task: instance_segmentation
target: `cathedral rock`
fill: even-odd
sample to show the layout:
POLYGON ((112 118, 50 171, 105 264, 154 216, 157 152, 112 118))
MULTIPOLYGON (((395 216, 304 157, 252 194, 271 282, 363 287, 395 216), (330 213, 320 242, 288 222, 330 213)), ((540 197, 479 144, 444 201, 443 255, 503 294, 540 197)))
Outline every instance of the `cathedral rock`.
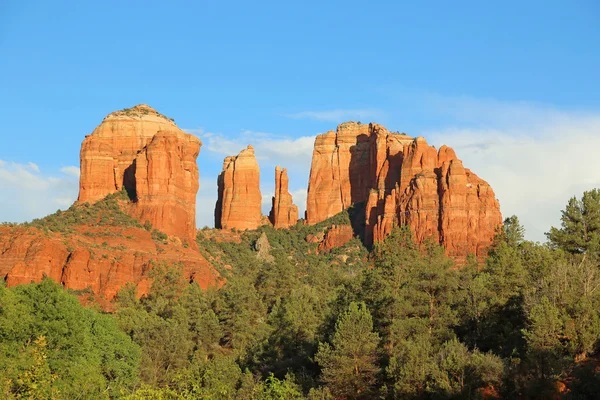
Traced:
POLYGON ((289 181, 286 169, 277 166, 275 170, 275 191, 274 196, 272 199, 272 208, 269 217, 271 223, 276 229, 281 228, 288 228, 291 226, 295 225, 298 220, 298 207, 293 204, 292 196, 288 190, 289 181))
POLYGON ((262 198, 260 190, 260 171, 253 148, 250 144, 246 149, 242 150, 238 156, 225 157, 222 171, 218 177, 218 198, 215 209, 215 228, 245 230, 258 228, 262 223, 261 206, 262 198))
POLYGON ((418 243, 431 237, 444 246, 448 255, 460 261, 469 254, 483 255, 493 239, 496 229, 502 222, 499 204, 492 189, 486 182, 464 167, 451 148, 443 145, 438 151, 421 137, 414 139, 404 134, 390 132, 381 125, 349 122, 338 126, 337 131, 330 131, 316 137, 309 181, 306 218, 308 224, 315 224, 340 212, 355 203, 365 202, 365 241, 369 243, 383 240, 394 226, 409 225, 418 243))
POLYGON ((196 160, 200 151, 201 141, 197 138, 180 130, 173 121, 145 104, 112 113, 105 117, 101 124, 89 135, 83 141, 80 154, 81 172, 78 202, 92 202, 102 199, 107 195, 125 189, 134 202, 128 211, 143 223, 147 220, 156 228, 169 235, 176 236, 190 243, 195 243, 196 224, 195 213, 196 194, 199 187, 196 160))

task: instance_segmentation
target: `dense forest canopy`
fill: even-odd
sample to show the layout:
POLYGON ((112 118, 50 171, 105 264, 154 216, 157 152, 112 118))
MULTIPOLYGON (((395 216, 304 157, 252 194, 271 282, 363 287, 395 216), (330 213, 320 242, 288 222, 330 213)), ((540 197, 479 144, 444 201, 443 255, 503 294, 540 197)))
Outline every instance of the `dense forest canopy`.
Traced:
POLYGON ((351 222, 348 211, 315 226, 298 225, 286 231, 267 227, 240 233, 240 243, 215 241, 207 231, 199 231, 197 243, 202 253, 220 268, 226 282, 222 288, 204 291, 185 279, 178 264, 156 264, 152 272, 153 283, 148 295, 137 299, 133 285, 121 290, 111 313, 81 306, 76 297, 47 278, 40 283, 7 288, 0 284, 0 395, 5 398, 60 399, 372 399, 569 398, 594 398, 600 391, 600 372, 596 371, 600 323, 600 191, 592 190, 570 200, 562 214, 562 226, 548 230, 548 245, 524 241, 524 230, 515 216, 506 219, 485 261, 470 257, 466 265, 458 269, 437 243, 414 244, 410 230, 399 227, 384 241, 367 250, 357 238, 332 251, 318 254, 304 238, 332 225, 351 222))

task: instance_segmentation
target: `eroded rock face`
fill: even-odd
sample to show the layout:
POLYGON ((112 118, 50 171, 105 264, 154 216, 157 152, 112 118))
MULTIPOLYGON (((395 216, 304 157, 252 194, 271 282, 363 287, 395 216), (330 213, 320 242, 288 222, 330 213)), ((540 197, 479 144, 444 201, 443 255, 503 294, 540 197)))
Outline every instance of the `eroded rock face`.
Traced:
POLYGON ((269 217, 270 222, 276 229, 289 227, 295 225, 298 220, 298 207, 293 204, 292 196, 288 189, 289 181, 286 168, 281 169, 278 165, 275 170, 275 193, 272 199, 272 208, 269 217))
POLYGON ((336 132, 330 131, 316 138, 310 177, 307 204, 307 223, 312 224, 320 222, 349 207, 352 203, 365 202, 365 241, 369 243, 381 241, 390 233, 394 226, 403 225, 410 226, 418 243, 431 239, 443 245, 448 255, 461 263, 468 254, 482 256, 494 237, 495 231, 502 221, 499 206, 492 189, 488 184, 464 167, 451 148, 443 145, 438 151, 421 137, 414 139, 406 135, 392 132, 377 124, 362 125, 355 123, 346 123, 339 126, 336 132))
POLYGON ((196 227, 195 215, 196 201, 196 196, 199 186, 199 174, 196 159, 200 151, 201 141, 192 135, 182 135, 174 131, 159 131, 142 151, 138 153, 135 161, 136 169, 136 206, 137 216, 140 221, 149 221, 156 227, 169 235, 178 236, 191 244, 195 243, 196 227))
POLYGON ((62 284, 65 288, 79 291, 87 295, 92 294, 97 302, 106 308, 110 308, 110 302, 124 285, 132 283, 137 285, 138 295, 147 294, 151 284, 148 274, 155 263, 164 262, 169 265, 177 263, 183 265, 185 276, 204 288, 221 285, 221 279, 218 273, 201 254, 190 248, 173 244, 164 244, 153 241, 150 233, 143 229, 137 228, 80 226, 76 231, 66 237, 58 233, 46 234, 38 229, 21 227, 16 228, 0 227, 0 276, 5 277, 8 286, 38 282, 46 276, 62 284))
POLYGON ((191 244, 195 243, 195 198, 198 188, 198 171, 196 160, 202 143, 195 137, 180 130, 173 121, 146 105, 139 105, 134 107, 109 114, 95 130, 83 140, 80 156, 81 166, 80 186, 78 202, 94 202, 125 188, 135 204, 128 210, 143 223, 147 220, 156 228, 170 235, 174 235, 191 244))
POLYGON ((336 131, 330 131, 316 137, 308 188, 306 220, 308 224, 315 224, 337 214, 355 203, 366 201, 369 195, 370 188, 377 187, 377 177, 385 175, 390 171, 389 178, 380 180, 382 185, 392 185, 395 168, 401 160, 400 150, 403 142, 412 140, 407 135, 392 133, 382 126, 375 124, 363 124, 352 122, 340 124, 336 131))
POLYGON ((260 171, 253 148, 250 144, 246 149, 242 150, 238 156, 229 156, 224 159, 223 168, 218 178, 218 198, 215 209, 215 227, 223 229, 234 229, 242 230, 258 228, 261 224, 261 206, 262 198, 260 190, 260 171))
POLYGON ((319 252, 326 252, 336 248, 342 247, 347 243, 354 237, 354 233, 352 227, 349 225, 332 225, 325 235, 323 241, 319 244, 318 248, 319 252))

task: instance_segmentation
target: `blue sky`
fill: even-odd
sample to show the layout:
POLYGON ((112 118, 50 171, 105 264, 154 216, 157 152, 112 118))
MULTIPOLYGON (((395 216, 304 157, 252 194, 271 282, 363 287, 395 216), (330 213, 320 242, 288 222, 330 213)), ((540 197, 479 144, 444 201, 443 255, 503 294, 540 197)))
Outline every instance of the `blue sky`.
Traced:
POLYGON ((261 166, 263 195, 268 204, 275 163, 290 169, 291 190, 302 204, 306 188, 313 137, 346 120, 375 121, 414 136, 423 135, 434 145, 445 143, 455 148, 466 165, 493 185, 505 215, 516 214, 524 221, 530 238, 543 241, 543 232, 556 223, 568 198, 600 184, 600 157, 595 156, 600 134, 600 3, 592 1, 523 1, 485 2, 478 1, 368 2, 344 2, 106 1, 99 2, 7 0, 0 2, 0 220, 19 221, 41 216, 72 203, 77 193, 77 170, 81 140, 111 111, 145 102, 174 119, 180 127, 201 136, 205 144, 198 159, 202 183, 198 199, 198 225, 210 224, 216 192, 216 178, 225 155, 234 154, 250 143, 255 145, 261 166))

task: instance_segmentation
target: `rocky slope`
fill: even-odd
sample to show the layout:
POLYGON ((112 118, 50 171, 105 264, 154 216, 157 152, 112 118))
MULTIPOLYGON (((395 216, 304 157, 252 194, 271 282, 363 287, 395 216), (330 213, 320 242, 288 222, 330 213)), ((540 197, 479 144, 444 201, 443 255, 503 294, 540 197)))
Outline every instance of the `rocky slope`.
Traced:
POLYGON ((117 200, 112 197, 99 201, 93 205, 81 204, 72 206, 69 210, 52 215, 25 225, 0 226, 0 276, 4 278, 8 286, 36 282, 47 276, 85 297, 90 296, 106 308, 110 308, 110 302, 121 288, 128 283, 136 284, 138 295, 145 294, 151 285, 150 270, 160 262, 171 266, 181 265, 189 281, 195 281, 203 288, 220 284, 220 275, 199 252, 166 236, 155 230, 149 231, 122 210, 127 206, 128 200, 117 200))
POLYGON ((245 230, 258 228, 262 222, 261 206, 262 198, 260 190, 260 170, 255 156, 253 147, 250 145, 236 156, 229 156, 224 159, 223 167, 218 179, 218 198, 215 208, 215 228, 245 230))
POLYGON ((293 204, 293 200, 288 188, 289 184, 289 179, 285 168, 281 169, 278 165, 275 170, 275 192, 272 201, 272 208, 269 217, 270 222, 276 229, 283 228, 288 228, 294 225, 298 220, 298 207, 293 204))
POLYGON ((365 239, 367 243, 383 240, 395 225, 409 225, 419 243, 431 238, 444 246, 448 254, 460 262, 469 254, 483 255, 493 238, 496 229, 502 221, 499 205, 491 188, 486 182, 464 167, 452 149, 444 146, 438 151, 421 137, 414 139, 404 134, 390 132, 381 125, 373 124, 366 125, 351 122, 342 124, 335 130, 316 137, 309 182, 306 218, 310 225, 328 218, 355 203, 366 202, 365 219, 365 239))
POLYGON ((124 188, 135 202, 135 207, 130 208, 132 214, 143 221, 148 221, 156 228, 191 244, 195 242, 195 199, 198 188, 198 170, 196 161, 202 142, 195 137, 180 130, 173 121, 144 104, 109 114, 95 130, 84 139, 80 152, 81 172, 78 202, 95 202, 112 193, 119 192, 124 188))

